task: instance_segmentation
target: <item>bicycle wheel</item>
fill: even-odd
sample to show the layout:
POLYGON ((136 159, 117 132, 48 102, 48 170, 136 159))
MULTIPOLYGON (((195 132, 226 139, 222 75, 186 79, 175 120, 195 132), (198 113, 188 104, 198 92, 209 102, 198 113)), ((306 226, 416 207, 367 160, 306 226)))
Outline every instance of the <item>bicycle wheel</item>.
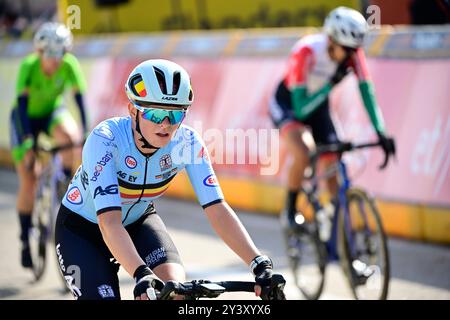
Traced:
MULTIPOLYGON (((295 283, 305 298, 309 300, 315 300, 319 298, 323 290, 325 279, 325 274, 327 254, 324 244, 320 241, 314 219, 310 219, 310 222, 305 223, 305 229, 292 232, 285 231, 284 236, 289 264, 294 276, 295 283)), ((312 206, 307 199, 305 192, 300 195, 300 211, 310 217, 315 215, 312 210, 312 206)))
POLYGON ((41 183, 38 187, 34 203, 34 208, 32 216, 32 227, 30 231, 30 250, 33 263, 33 273, 36 281, 40 280, 45 270, 46 264, 46 246, 49 235, 49 228, 48 230, 50 215, 50 211, 49 194, 50 190, 45 184, 41 183))
POLYGON ((364 191, 356 189, 350 189, 347 194, 347 206, 348 210, 341 210, 338 223, 339 237, 340 261, 350 285, 353 294, 356 299, 376 299, 383 300, 387 298, 390 273, 389 257, 386 237, 378 210, 374 202, 364 191))

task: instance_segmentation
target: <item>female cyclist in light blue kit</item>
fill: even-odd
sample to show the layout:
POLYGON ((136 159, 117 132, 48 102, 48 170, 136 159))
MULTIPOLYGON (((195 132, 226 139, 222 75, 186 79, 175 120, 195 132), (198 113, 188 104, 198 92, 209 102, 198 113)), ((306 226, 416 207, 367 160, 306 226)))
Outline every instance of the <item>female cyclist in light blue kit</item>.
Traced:
POLYGON ((133 296, 137 299, 148 299, 148 289, 161 289, 166 280, 184 281, 185 274, 178 252, 152 202, 164 193, 177 173, 186 169, 198 199, 215 231, 232 250, 251 268, 256 280, 255 293, 263 297, 270 286, 272 274, 272 261, 261 254, 234 212, 225 201, 202 139, 192 128, 181 124, 193 100, 193 95, 189 75, 181 66, 166 60, 147 60, 136 67, 129 76, 125 86, 130 103, 128 104, 129 116, 113 118, 101 122, 90 134, 84 147, 82 164, 75 175, 62 202, 56 225, 56 251, 62 272, 74 296, 79 299, 120 299, 119 285, 117 273, 120 264, 136 281, 133 296), (70 265, 76 265, 81 269, 79 282, 67 270, 70 265))

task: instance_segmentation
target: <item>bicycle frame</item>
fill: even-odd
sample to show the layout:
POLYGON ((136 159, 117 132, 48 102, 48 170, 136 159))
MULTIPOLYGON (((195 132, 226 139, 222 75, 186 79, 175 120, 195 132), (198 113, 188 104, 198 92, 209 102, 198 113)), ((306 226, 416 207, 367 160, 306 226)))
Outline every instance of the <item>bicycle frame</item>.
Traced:
MULTIPOLYGON (((327 250, 329 256, 334 257, 338 257, 337 250, 337 229, 339 214, 341 214, 339 210, 341 206, 344 208, 343 214, 348 215, 347 202, 346 194, 351 185, 351 182, 348 176, 347 171, 346 165, 341 158, 337 163, 337 168, 334 174, 338 175, 339 180, 338 199, 339 200, 338 205, 335 209, 332 222, 332 229, 330 239, 325 243, 327 250)), ((304 188, 306 195, 307 193, 308 200, 313 206, 314 215, 323 208, 317 196, 318 184, 320 180, 328 178, 325 176, 320 177, 309 178, 310 184, 309 188, 304 188)))
MULTIPOLYGON (((325 243, 329 256, 338 258, 337 241, 337 231, 339 215, 342 214, 345 216, 345 228, 349 231, 351 230, 351 219, 348 205, 347 192, 351 188, 352 184, 348 174, 346 163, 340 158, 337 162, 336 172, 335 173, 338 177, 339 184, 338 193, 338 204, 335 209, 332 222, 332 229, 330 239, 325 243)), ((321 179, 326 179, 328 175, 321 177, 308 177, 311 185, 309 188, 304 188, 306 194, 307 194, 309 202, 313 205, 314 210, 314 214, 322 208, 322 207, 316 193, 318 188, 318 184, 321 179)), ((356 256, 356 245, 355 245, 352 233, 348 232, 349 239, 348 240, 352 256, 356 256)), ((365 224, 368 225, 366 215, 363 215, 365 224)), ((363 213, 363 208, 360 209, 363 213)))

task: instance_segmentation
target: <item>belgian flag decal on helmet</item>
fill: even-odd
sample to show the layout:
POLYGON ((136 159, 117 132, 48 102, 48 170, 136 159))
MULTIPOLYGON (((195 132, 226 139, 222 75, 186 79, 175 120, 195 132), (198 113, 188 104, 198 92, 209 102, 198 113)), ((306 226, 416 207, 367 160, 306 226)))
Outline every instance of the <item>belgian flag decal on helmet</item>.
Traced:
POLYGON ((134 79, 133 80, 133 85, 135 90, 138 94, 141 97, 145 97, 147 94, 144 83, 142 77, 139 76, 134 79))

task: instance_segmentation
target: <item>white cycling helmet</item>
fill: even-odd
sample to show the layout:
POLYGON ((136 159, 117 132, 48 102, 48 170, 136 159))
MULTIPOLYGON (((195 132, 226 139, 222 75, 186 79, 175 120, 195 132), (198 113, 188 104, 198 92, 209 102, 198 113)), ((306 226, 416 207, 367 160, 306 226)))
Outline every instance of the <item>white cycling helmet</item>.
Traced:
POLYGON ((69 51, 72 47, 73 37, 71 32, 64 24, 53 22, 48 22, 41 25, 34 37, 34 45, 35 49, 42 51, 45 56, 50 57, 62 58, 65 52, 69 51))
POLYGON ((151 105, 175 105, 187 108, 193 103, 193 92, 191 86, 190 78, 186 70, 176 63, 167 60, 159 59, 151 59, 143 62, 136 66, 129 76, 125 85, 126 93, 131 103, 143 107, 151 105))
POLYGON ((338 43, 343 46, 353 48, 355 49, 362 46, 365 37, 368 31, 368 25, 362 14, 353 9, 341 6, 331 11, 324 21, 324 31, 338 43))

